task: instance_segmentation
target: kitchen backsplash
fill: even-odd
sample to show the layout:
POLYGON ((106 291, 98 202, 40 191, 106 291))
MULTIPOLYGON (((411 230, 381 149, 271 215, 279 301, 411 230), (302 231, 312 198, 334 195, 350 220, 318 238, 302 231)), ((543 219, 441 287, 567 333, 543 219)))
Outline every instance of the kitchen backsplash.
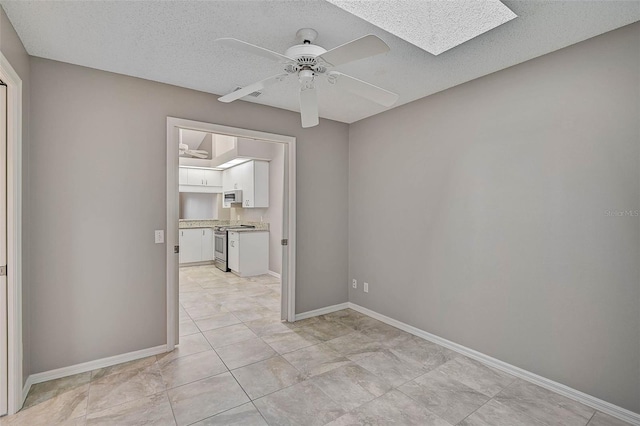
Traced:
POLYGON ((197 228, 210 227, 230 225, 253 225, 257 229, 269 230, 269 223, 265 222, 244 221, 230 220, 196 220, 181 219, 179 222, 179 229, 197 228))

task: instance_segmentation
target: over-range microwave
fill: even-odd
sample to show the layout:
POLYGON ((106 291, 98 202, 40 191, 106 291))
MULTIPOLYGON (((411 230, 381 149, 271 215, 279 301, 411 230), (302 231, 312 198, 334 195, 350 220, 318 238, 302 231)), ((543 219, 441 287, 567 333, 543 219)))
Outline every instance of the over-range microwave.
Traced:
POLYGON ((225 204, 236 203, 242 203, 242 190, 232 190, 230 191, 224 191, 224 202, 225 204))

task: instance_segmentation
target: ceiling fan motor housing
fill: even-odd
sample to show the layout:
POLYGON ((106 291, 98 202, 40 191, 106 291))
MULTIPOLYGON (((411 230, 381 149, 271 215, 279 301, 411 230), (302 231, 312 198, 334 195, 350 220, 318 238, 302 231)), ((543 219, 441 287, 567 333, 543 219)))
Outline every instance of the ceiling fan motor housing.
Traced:
POLYGON ((294 59, 298 63, 289 65, 284 69, 289 73, 296 73, 303 70, 310 70, 316 73, 322 74, 322 73, 326 72, 326 67, 319 63, 317 57, 326 52, 326 49, 316 45, 308 44, 303 44, 301 45, 296 45, 291 47, 285 52, 285 56, 294 59))

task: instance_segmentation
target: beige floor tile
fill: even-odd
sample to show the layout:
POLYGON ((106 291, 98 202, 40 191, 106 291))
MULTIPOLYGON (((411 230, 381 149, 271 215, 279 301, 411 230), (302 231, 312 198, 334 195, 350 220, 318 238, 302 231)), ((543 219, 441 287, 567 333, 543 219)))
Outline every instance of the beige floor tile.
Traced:
POLYGON ((200 332, 196 334, 180 337, 180 341, 173 351, 162 354, 156 356, 158 363, 162 365, 177 358, 201 352, 211 350, 212 348, 208 341, 200 332))
POLYGON ((281 321, 280 318, 261 318, 253 321, 245 322, 245 325, 251 329, 254 333, 260 337, 268 336, 269 335, 278 333, 287 332, 295 328, 296 328, 294 324, 286 322, 281 321))
POLYGON ((320 389, 339 405, 347 411, 353 410, 363 404, 381 396, 392 389, 391 385, 358 365, 350 364, 313 377, 309 381, 315 385, 320 389))
POLYGON ((166 387, 171 388, 216 375, 228 371, 226 367, 215 351, 211 350, 195 354, 177 358, 161 365, 161 373, 166 387))
POLYGON ((216 348, 216 351, 227 367, 231 370, 261 361, 277 355, 276 352, 259 338, 254 338, 218 348, 216 348))
POLYGON ((303 348, 321 343, 321 341, 305 332, 297 330, 287 329, 285 332, 267 335, 268 336, 262 336, 262 339, 280 354, 284 354, 303 348))
POLYGON ((306 381, 281 390, 254 401, 255 405, 266 420, 271 425, 320 426, 344 414, 344 410, 324 393, 308 381, 306 381))
POLYGON ((400 357, 390 350, 387 349, 357 360, 354 362, 390 383, 392 386, 396 387, 427 372, 426 368, 422 364, 400 357))
POLYGON ((253 400, 274 392, 297 383, 304 379, 300 372, 283 358, 278 356, 233 370, 232 373, 250 398, 253 400))
POLYGON ((487 402, 490 398, 447 376, 436 370, 422 376, 399 387, 398 390, 420 403, 432 412, 452 424, 456 424, 468 416, 487 402))
POLYGON ((280 319, 280 313, 268 308, 261 305, 256 302, 257 306, 252 308, 239 310, 231 310, 232 313, 238 318, 244 322, 246 322, 263 318, 280 319))
POLYGON ((56 397, 62 394, 76 389, 85 387, 90 382, 91 376, 91 372, 86 372, 67 377, 36 384, 31 387, 24 404, 24 409, 37 405, 56 397))
POLYGON ((300 330, 305 332, 321 341, 327 341, 349 334, 355 331, 354 329, 336 321, 331 321, 324 319, 317 322, 307 325, 299 327, 300 330))
POLYGON ((164 391, 165 387, 162 378, 158 364, 156 363, 149 366, 138 369, 131 369, 101 377, 92 381, 90 385, 87 408, 89 414, 164 391))
POLYGON ((193 334, 201 332, 199 331, 201 330, 197 327, 195 322, 189 318, 190 319, 182 320, 179 323, 179 336, 181 337, 193 334))
POLYGON ((358 332, 354 332, 347 335, 343 336, 327 341, 326 345, 351 360, 356 360, 361 359, 380 351, 381 351, 387 348, 379 342, 372 339, 358 332))
POLYGON ((314 376, 341 367, 352 362, 324 344, 319 344, 288 353, 282 356, 307 377, 314 376))
POLYGON ((213 348, 217 348, 240 342, 246 340, 258 337, 250 329, 243 324, 236 324, 204 332, 203 334, 212 346, 213 348))
POLYGON ((502 404, 494 400, 491 400, 459 423, 459 426, 544 426, 545 424, 534 419, 520 412, 502 404))
POLYGON ((174 426, 175 422, 172 409, 165 391, 157 394, 139 399, 113 407, 109 409, 87 415, 86 422, 86 426, 99 426, 97 425, 111 426, 115 425, 122 426, 155 425, 162 426, 174 426))
POLYGON ((241 323, 239 319, 230 312, 222 312, 224 313, 219 313, 206 317, 196 320, 195 323, 199 329, 202 332, 241 323))
POLYGON ((606 414, 600 412, 596 412, 588 424, 588 426, 631 426, 631 424, 618 419, 606 414))
POLYGON ((188 425, 249 402, 248 398, 229 372, 171 389, 167 391, 178 426, 188 425))
POLYGON ((73 425, 77 423, 78 419, 83 419, 86 413, 89 388, 90 384, 86 383, 72 388, 35 405, 24 409, 12 416, 7 417, 0 419, 0 424, 14 426, 45 426, 63 424, 73 425))
POLYGON ((115 365, 94 370, 91 373, 91 380, 95 380, 108 375, 117 373, 121 373, 125 371, 132 370, 136 370, 147 367, 153 365, 156 361, 156 356, 152 356, 115 365))
POLYGON ((268 426, 268 425, 262 416, 252 403, 248 403, 224 412, 196 423, 192 426, 268 426))
POLYGON ((494 397, 497 401, 519 412, 549 425, 576 426, 583 426, 593 415, 596 411, 591 408, 555 393, 519 379, 516 379, 511 385, 494 397))
POLYGON ((436 344, 414 336, 407 338, 403 338, 395 344, 389 347, 396 355, 419 363, 424 366, 427 370, 431 370, 459 356, 452 351, 436 344))
POLYGON ((445 375, 462 383, 473 389, 486 395, 492 397, 511 384, 515 378, 508 374, 492 368, 466 357, 459 356, 441 365, 436 369, 445 375))
POLYGON ((400 426, 451 426, 449 423, 432 413, 422 405, 396 390, 392 391, 354 410, 330 423, 326 426, 358 426, 362 425, 373 426, 385 426, 389 425, 400 426))

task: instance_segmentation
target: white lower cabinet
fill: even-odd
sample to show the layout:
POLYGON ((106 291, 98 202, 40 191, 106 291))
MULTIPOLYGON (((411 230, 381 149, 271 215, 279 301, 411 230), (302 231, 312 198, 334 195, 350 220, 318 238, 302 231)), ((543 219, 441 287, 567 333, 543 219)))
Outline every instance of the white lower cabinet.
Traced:
POLYGON ((213 233, 211 228, 197 228, 195 229, 181 229, 179 233, 179 244, 180 248, 179 259, 179 264, 212 261, 214 257, 213 246, 213 233))
POLYGON ((242 277, 260 275, 268 273, 269 253, 269 231, 251 231, 249 232, 228 232, 228 267, 234 272, 242 277))

